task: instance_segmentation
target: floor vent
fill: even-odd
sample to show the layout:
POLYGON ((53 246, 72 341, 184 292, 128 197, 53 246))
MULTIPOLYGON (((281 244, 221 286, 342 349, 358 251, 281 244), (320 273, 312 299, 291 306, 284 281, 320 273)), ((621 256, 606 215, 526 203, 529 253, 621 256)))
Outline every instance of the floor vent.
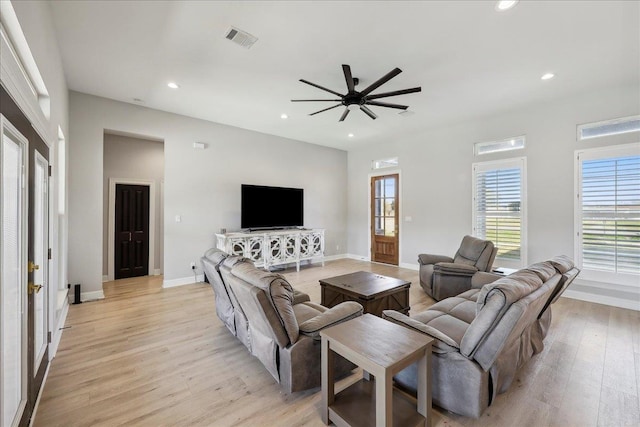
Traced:
POLYGON ((225 34, 225 38, 247 49, 249 49, 258 39, 258 38, 246 32, 241 30, 234 27, 230 27, 225 34))

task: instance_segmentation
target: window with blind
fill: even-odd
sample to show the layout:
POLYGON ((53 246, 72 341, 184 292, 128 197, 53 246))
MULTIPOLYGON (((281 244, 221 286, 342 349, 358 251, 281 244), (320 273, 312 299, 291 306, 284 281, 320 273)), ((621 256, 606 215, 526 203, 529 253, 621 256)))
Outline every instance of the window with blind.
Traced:
POLYGON ((526 231, 525 200, 525 158, 520 158, 501 161, 477 163, 473 164, 473 232, 476 237, 491 240, 498 248, 497 257, 504 261, 505 266, 519 267, 526 263, 525 242, 526 231))
POLYGON ((578 171, 578 213, 578 254, 583 269, 618 275, 633 275, 637 284, 637 275, 640 275, 640 145, 634 144, 628 146, 589 150, 577 153, 578 171))

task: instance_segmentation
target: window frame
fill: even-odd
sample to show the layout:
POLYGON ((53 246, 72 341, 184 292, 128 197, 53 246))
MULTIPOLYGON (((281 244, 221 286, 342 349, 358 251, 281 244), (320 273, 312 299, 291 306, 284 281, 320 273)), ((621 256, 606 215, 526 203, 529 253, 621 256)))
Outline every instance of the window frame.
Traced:
POLYGON ((583 141, 587 141, 595 139, 609 137, 613 136, 639 132, 638 130, 630 130, 619 132, 612 132, 594 136, 584 137, 582 135, 582 131, 585 129, 592 128, 600 126, 611 125, 630 122, 640 120, 640 115, 631 115, 633 116, 628 116, 611 119, 595 122, 581 124, 577 125, 576 130, 576 141, 580 142, 583 141))
POLYGON ((527 165, 526 156, 506 159, 480 162, 473 162, 472 167, 472 236, 484 238, 478 235, 476 228, 476 221, 478 214, 476 209, 477 187, 477 177, 476 173, 478 170, 507 169, 520 168, 521 173, 520 190, 521 199, 520 202, 520 260, 515 260, 496 256, 496 262, 494 262, 494 266, 513 268, 521 268, 527 265, 528 253, 528 245, 527 232, 528 228, 527 213, 527 165))
POLYGON ((587 160, 592 160, 625 157, 636 155, 640 155, 640 142, 634 143, 576 150, 574 154, 574 176, 575 182, 574 189, 575 193, 574 204, 574 258, 576 266, 581 269, 581 279, 589 281, 609 283, 615 285, 630 286, 636 288, 640 287, 640 275, 626 273, 610 272, 587 269, 583 268, 582 242, 582 161, 587 160))

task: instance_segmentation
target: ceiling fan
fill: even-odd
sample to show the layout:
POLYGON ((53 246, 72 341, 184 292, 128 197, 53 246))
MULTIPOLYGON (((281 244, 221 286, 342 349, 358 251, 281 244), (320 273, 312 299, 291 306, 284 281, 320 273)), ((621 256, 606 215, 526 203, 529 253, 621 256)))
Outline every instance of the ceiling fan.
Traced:
POLYGON ((344 95, 332 90, 300 78, 300 82, 310 85, 340 97, 340 99, 312 99, 292 100, 292 102, 339 102, 339 104, 309 114, 310 116, 342 106, 343 104, 346 108, 338 121, 344 121, 350 111, 360 109, 372 119, 376 119, 377 115, 366 106, 376 106, 406 110, 408 106, 404 105, 375 101, 377 99, 406 94, 413 93, 421 91, 421 87, 419 87, 375 94, 370 93, 402 72, 399 68, 395 68, 360 92, 356 91, 355 87, 358 83, 358 79, 352 76, 350 65, 343 64, 342 67, 347 86, 348 92, 344 95))

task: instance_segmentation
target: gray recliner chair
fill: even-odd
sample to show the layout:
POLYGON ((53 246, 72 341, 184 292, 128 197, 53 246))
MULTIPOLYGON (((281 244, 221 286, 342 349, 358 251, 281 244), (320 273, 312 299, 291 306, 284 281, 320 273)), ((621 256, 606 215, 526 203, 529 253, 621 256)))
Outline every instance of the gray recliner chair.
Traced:
POLYGON ((437 301, 460 294, 472 288, 472 277, 479 272, 490 272, 497 252, 497 249, 491 241, 483 240, 470 236, 465 236, 462 241, 460 247, 453 258, 447 256, 427 254, 420 254, 418 258, 419 266, 420 284, 426 293, 437 301))

